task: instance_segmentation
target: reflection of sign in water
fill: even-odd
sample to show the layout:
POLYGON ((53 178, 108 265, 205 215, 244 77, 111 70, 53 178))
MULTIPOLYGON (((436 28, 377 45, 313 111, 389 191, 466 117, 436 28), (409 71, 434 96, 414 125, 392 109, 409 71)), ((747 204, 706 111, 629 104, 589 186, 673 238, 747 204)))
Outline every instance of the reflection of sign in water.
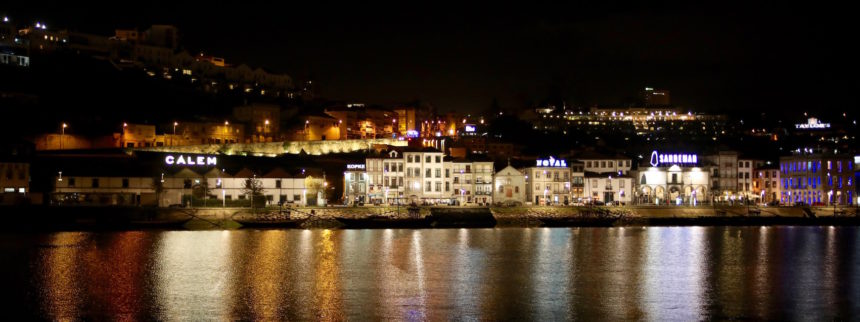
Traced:
POLYGON ((796 128, 799 129, 819 129, 830 128, 830 123, 821 123, 817 118, 811 117, 812 118, 808 118, 807 123, 796 124, 796 128))
POLYGON ((557 159, 552 158, 554 157, 549 157, 549 159, 542 159, 544 160, 539 159, 535 162, 537 166, 548 167, 567 167, 566 161, 565 160, 557 159))
POLYGON ((347 164, 347 169, 365 169, 365 164, 347 164))
POLYGON ((408 130, 406 134, 406 136, 411 138, 415 138, 419 137, 419 132, 415 130, 408 130))
POLYGON ((661 154, 654 150, 651 155, 650 164, 655 167, 661 164, 667 163, 670 164, 697 164, 698 158, 696 154, 661 154))
POLYGON ((468 132, 475 132, 476 130, 476 129, 475 125, 470 124, 466 124, 468 125, 465 125, 465 131, 468 132))
POLYGON ((188 156, 178 155, 180 156, 167 155, 165 158, 165 163, 168 165, 187 165, 208 166, 212 166, 217 165, 217 160, 216 156, 188 156))

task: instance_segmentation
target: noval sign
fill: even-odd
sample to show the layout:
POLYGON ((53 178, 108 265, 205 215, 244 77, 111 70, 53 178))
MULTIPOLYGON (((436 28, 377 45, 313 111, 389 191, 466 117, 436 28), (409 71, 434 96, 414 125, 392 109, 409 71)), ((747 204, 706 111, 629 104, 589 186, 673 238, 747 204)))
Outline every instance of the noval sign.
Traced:
POLYGON ((557 159, 552 158, 554 157, 549 157, 549 159, 538 159, 536 162, 538 167, 567 167, 566 161, 565 160, 557 159))
POLYGON ((185 165, 208 166, 213 166, 217 165, 217 160, 216 156, 185 156, 181 155, 177 156, 171 155, 167 155, 165 158, 165 164, 170 165, 185 165))
POLYGON ((670 164, 698 164, 698 158, 696 154, 659 154, 656 150, 652 152, 650 160, 650 164, 655 167, 661 164, 667 163, 670 164))

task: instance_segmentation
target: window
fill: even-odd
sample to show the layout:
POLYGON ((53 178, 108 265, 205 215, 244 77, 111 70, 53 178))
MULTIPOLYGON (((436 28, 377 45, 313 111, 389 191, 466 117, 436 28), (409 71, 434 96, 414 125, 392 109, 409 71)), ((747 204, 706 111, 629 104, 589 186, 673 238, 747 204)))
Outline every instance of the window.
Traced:
POLYGON ((403 186, 403 177, 398 177, 398 186, 403 186))
POLYGON ((586 163, 586 167, 591 168, 592 166, 592 165, 591 161, 587 161, 586 163))
POLYGON ((68 179, 68 186, 70 187, 74 187, 76 183, 76 182, 75 178, 71 177, 69 178, 68 179))
POLYGON ((4 193, 13 193, 15 192, 15 188, 4 188, 4 193))
POLYGON ((516 186, 514 187, 515 193, 519 193, 519 188, 520 187, 516 186))
POLYGON ((286 202, 287 200, 287 196, 285 195, 279 195, 279 202, 282 203, 286 202))
POLYGON ((275 184, 276 188, 282 188, 282 180, 279 179, 275 181, 275 184))
POLYGON ((672 183, 677 183, 677 173, 672 173, 672 183))
POLYGON ((465 171, 468 173, 472 172, 471 171, 471 167, 470 165, 466 165, 465 167, 465 171))
POLYGON ((441 156, 436 156, 435 158, 435 162, 437 163, 441 163, 441 156))
POLYGON ((606 166, 606 162, 605 161, 601 161, 600 163, 600 167, 603 168, 607 167, 606 166))
POLYGON ((384 164, 384 172, 388 172, 389 170, 389 164, 390 163, 386 162, 384 164))
POLYGON ((501 192, 503 191, 503 185, 498 185, 498 190, 496 191, 501 192))
POLYGON ((450 178, 450 169, 445 169, 445 178, 450 178))
POLYGON ((99 179, 97 178, 93 178, 92 181, 92 187, 94 188, 98 188, 99 186, 99 179))
POLYGON ((129 186, 129 179, 127 178, 123 178, 122 181, 122 188, 128 188, 129 186))
POLYGON ((593 179, 592 182, 592 188, 595 189, 598 187, 598 181, 597 179, 593 179))
POLYGON ((741 168, 743 167, 743 162, 738 162, 738 167, 741 168))
POLYGON ((459 182, 459 177, 457 176, 455 176, 453 182, 453 183, 458 184, 459 182))
POLYGON ((445 192, 449 192, 450 190, 450 182, 447 182, 446 180, 445 185, 445 192))
POLYGON ((296 201, 301 201, 301 195, 295 194, 293 196, 293 200, 296 201))
POLYGON ((432 170, 430 169, 426 169, 425 177, 427 178, 431 178, 432 170))
POLYGON ((738 174, 738 178, 741 179, 743 178, 743 173, 739 172, 738 174))
POLYGON ((426 182, 425 189, 426 192, 430 192, 431 190, 431 182, 426 182))
POLYGON ((413 159, 411 155, 408 155, 407 157, 407 161, 408 163, 412 163, 413 161, 413 159))
POLYGON ((441 192, 441 182, 436 182, 435 185, 435 191, 437 192, 441 192))
POLYGON ((441 169, 435 169, 435 177, 437 178, 441 178, 441 169))
POLYGON ((431 163, 431 155, 430 157, 429 155, 425 157, 425 163, 431 163))
POLYGON ((749 179, 750 177, 750 173, 748 172, 747 171, 744 175, 746 179, 749 179))
POLYGON ((608 167, 611 167, 609 168, 613 167, 613 163, 614 165, 613 161, 609 161, 608 163, 608 167))
POLYGON ((225 195, 225 200, 227 201, 231 201, 232 199, 232 195, 225 195))
POLYGON ((403 172, 403 165, 402 163, 398 163, 397 166, 398 166, 398 170, 396 171, 400 172, 403 172))
POLYGON ((384 184, 385 186, 389 186, 389 183, 390 181, 388 177, 385 177, 384 180, 384 184))

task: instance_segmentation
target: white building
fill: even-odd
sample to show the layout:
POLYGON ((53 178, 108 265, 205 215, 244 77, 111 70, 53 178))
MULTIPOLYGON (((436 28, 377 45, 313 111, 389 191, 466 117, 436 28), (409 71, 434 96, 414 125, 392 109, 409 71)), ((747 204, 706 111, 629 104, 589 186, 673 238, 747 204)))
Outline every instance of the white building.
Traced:
POLYGON ((493 163, 489 161, 475 161, 463 159, 456 159, 446 163, 446 176, 445 191, 448 192, 447 188, 450 182, 451 189, 448 195, 456 204, 465 205, 488 205, 493 203, 493 163), (451 179, 446 178, 450 169, 451 179))
POLYGON ((608 156, 592 153, 585 153, 575 157, 576 160, 582 163, 584 172, 587 172, 599 174, 604 174, 627 175, 631 169, 632 165, 632 159, 622 156, 608 156))
POLYGON ((541 159, 537 160, 535 166, 523 169, 526 179, 526 195, 527 201, 535 205, 566 205, 570 203, 571 199, 571 170, 568 166, 566 160, 550 157, 547 159, 541 159))
POLYGON ((585 179, 584 191, 585 198, 589 201, 603 204, 605 203, 626 204, 631 203, 632 199, 633 185, 633 179, 627 176, 620 176, 609 174, 597 174, 587 173, 585 179))
POLYGON ((505 204, 510 203, 523 204, 526 200, 526 192, 525 175, 521 172, 509 165, 494 175, 494 184, 496 188, 493 194, 493 201, 497 204, 505 204))
POLYGON ((715 201, 722 202, 728 202, 738 199, 739 196, 737 192, 738 184, 738 153, 734 151, 721 151, 716 154, 703 156, 704 161, 703 165, 712 165, 710 176, 711 180, 710 189, 715 201))
POLYGON ((637 181, 636 195, 635 199, 637 203, 688 205, 695 205, 709 200, 709 172, 693 163, 682 164, 666 163, 648 167, 641 167, 636 171, 630 172, 637 181))
POLYGON ((348 205, 363 204, 367 201, 368 196, 367 189, 367 180, 368 176, 366 170, 366 164, 348 164, 344 172, 344 184, 343 197, 344 203, 348 205))
POLYGON ((200 205, 200 199, 206 200, 208 206, 229 206, 237 200, 250 200, 245 190, 246 179, 258 180, 262 188, 261 192, 268 205, 286 204, 301 205, 324 203, 323 191, 319 188, 324 185, 320 178, 294 176, 281 169, 277 168, 259 176, 247 169, 243 169, 231 175, 216 168, 203 172, 197 172, 188 168, 182 168, 175 172, 152 177, 144 176, 90 175, 67 172, 56 176, 56 185, 53 195, 54 201, 60 203, 72 203, 122 205, 154 205, 165 206, 175 204, 189 204, 200 205), (158 195, 156 191, 159 184, 163 189, 158 195), (209 197, 202 198, 203 194, 209 197))
POLYGON ((739 159, 737 172, 738 176, 738 183, 737 190, 738 198, 742 200, 752 200, 755 196, 753 189, 754 170, 755 162, 754 160, 746 159, 739 159))
POLYGON ((443 172, 445 168, 443 160, 444 156, 443 153, 433 149, 424 149, 419 152, 409 151, 404 151, 405 163, 406 167, 412 169, 411 176, 408 175, 411 173, 407 171, 407 182, 406 197, 409 202, 419 204, 428 203, 433 204, 442 202, 443 199, 447 200, 448 196, 443 192, 445 179, 443 177, 443 172))

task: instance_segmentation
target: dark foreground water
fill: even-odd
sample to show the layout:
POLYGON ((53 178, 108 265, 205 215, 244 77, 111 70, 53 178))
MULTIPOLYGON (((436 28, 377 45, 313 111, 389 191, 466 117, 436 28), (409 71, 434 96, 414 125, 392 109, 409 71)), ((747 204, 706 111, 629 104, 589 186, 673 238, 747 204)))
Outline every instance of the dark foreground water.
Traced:
POLYGON ((545 229, 333 230, 202 231, 89 233, 75 232, 0 236, 0 252, 4 316, 21 315, 43 319, 90 318, 161 320, 227 320, 268 318, 310 320, 499 320, 629 319, 638 320, 768 319, 819 320, 860 318, 860 241, 858 228, 804 227, 669 227, 627 228, 545 229))

